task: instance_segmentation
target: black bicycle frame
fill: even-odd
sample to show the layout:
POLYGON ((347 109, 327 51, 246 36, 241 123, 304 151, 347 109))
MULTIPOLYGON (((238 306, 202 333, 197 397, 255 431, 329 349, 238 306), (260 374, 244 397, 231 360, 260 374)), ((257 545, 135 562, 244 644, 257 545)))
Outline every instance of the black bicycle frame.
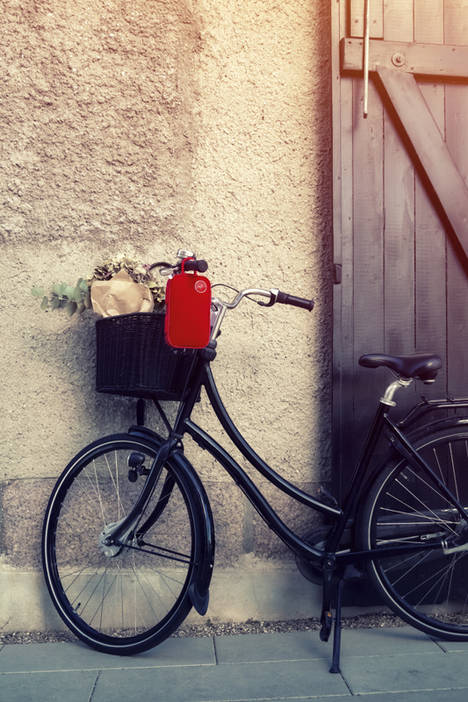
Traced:
POLYGON ((345 528, 349 520, 355 518, 360 498, 368 487, 369 466, 377 444, 384 428, 389 432, 395 451, 414 468, 421 468, 434 479, 443 495, 455 506, 463 517, 468 521, 468 514, 455 497, 434 473, 388 416, 389 407, 384 402, 380 402, 372 424, 343 509, 322 502, 295 486, 273 470, 252 448, 243 437, 230 417, 220 397, 209 363, 217 354, 212 346, 201 352, 193 370, 188 396, 181 404, 169 441, 180 439, 187 432, 199 446, 207 451, 222 465, 270 528, 298 557, 311 561, 322 561, 332 553, 336 559, 336 563, 344 565, 357 560, 370 560, 378 553, 379 558, 406 554, 411 552, 434 548, 434 541, 391 546, 363 551, 337 552, 345 528), (211 405, 220 423, 233 443, 252 466, 284 493, 301 503, 326 515, 334 521, 324 549, 317 549, 296 535, 280 518, 251 479, 226 450, 206 432, 191 420, 191 414, 203 386, 206 391, 211 405))

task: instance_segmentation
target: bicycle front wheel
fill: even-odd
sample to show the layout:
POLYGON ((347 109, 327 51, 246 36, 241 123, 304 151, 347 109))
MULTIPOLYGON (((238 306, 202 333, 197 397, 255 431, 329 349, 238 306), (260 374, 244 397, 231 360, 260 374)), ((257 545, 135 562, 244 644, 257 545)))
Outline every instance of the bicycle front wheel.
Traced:
MULTIPOLYGON (((388 558, 376 558, 369 563, 369 573, 381 596, 399 616, 417 628, 437 638, 452 640, 468 640, 468 529, 466 521, 450 501, 441 492, 435 480, 420 468, 415 469, 402 459, 386 468, 377 478, 371 489, 361 515, 359 531, 361 546, 366 549, 395 544, 434 542, 434 548, 388 558), (444 538, 459 545, 453 552, 444 552, 439 544, 444 538)), ((468 509, 468 428, 456 426, 425 437, 415 444, 418 451, 433 471, 443 482, 466 510, 468 509)))
POLYGON ((138 498, 157 450, 154 444, 129 435, 117 435, 101 439, 82 450, 64 471, 53 491, 46 512, 43 531, 43 567, 48 588, 56 609, 68 627, 88 645, 107 653, 128 654, 141 652, 158 644, 173 632, 192 608, 188 591, 194 572, 200 541, 198 530, 199 516, 191 492, 190 483, 180 466, 175 470, 170 461, 163 467, 148 503, 130 533, 121 538, 120 544, 108 547, 105 542, 108 532, 127 515, 138 498))

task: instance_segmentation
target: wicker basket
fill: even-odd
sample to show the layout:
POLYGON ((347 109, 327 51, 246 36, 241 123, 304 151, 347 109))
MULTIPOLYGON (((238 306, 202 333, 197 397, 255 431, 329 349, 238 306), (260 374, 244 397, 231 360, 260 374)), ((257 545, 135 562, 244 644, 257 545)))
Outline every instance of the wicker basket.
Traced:
POLYGON ((181 400, 185 389, 187 377, 190 371, 194 357, 194 352, 177 351, 165 344, 164 329, 165 316, 161 313, 138 313, 105 318, 96 321, 96 340, 97 344, 96 365, 96 388, 98 392, 109 393, 137 397, 155 397, 161 400, 181 400))

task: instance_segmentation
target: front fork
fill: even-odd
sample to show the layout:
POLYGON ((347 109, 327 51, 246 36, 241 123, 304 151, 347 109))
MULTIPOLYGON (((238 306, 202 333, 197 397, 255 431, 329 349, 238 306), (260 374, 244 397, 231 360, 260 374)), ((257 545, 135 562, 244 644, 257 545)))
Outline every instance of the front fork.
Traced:
MULTIPOLYGON (((102 535, 101 543, 104 549, 113 549, 122 546, 129 538, 133 536, 142 515, 150 499, 154 489, 162 473, 163 466, 178 443, 178 438, 173 438, 169 437, 160 447, 154 459, 146 481, 136 502, 131 510, 125 518, 116 524, 107 526, 102 535)), ((147 529, 155 522, 151 515, 150 517, 138 532, 138 536, 142 536, 147 529)), ((116 555, 110 551, 108 555, 116 555)))

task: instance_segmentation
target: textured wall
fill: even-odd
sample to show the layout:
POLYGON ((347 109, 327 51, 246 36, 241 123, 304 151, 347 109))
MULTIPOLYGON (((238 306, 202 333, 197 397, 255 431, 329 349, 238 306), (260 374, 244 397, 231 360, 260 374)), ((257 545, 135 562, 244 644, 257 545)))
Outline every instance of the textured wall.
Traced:
MULTIPOLYGON (((290 479, 309 488, 328 477, 330 393, 330 311, 331 209, 329 0, 267 2, 257 0, 101 0, 92 4, 87 0, 0 0, 0 153, 0 245, 2 421, 0 479, 3 518, 0 568, 37 568, 40 522, 52 481, 80 446, 105 433, 125 429, 133 420, 134 402, 93 393, 93 316, 70 320, 60 314, 40 312, 29 287, 88 275, 97 262, 117 252, 128 252, 149 261, 170 257, 181 245, 208 259, 212 281, 246 286, 274 286, 318 301, 313 314, 287 307, 264 310, 247 303, 226 321, 214 370, 229 410, 258 452, 290 479)), ((215 514, 218 542, 218 565, 235 564, 247 553, 263 558, 285 558, 284 548, 271 537, 217 466, 190 444, 186 448, 206 482, 215 514)), ((267 493, 288 520, 305 528, 309 517, 267 488, 267 493)), ((195 418, 219 433, 203 401, 195 418)))

